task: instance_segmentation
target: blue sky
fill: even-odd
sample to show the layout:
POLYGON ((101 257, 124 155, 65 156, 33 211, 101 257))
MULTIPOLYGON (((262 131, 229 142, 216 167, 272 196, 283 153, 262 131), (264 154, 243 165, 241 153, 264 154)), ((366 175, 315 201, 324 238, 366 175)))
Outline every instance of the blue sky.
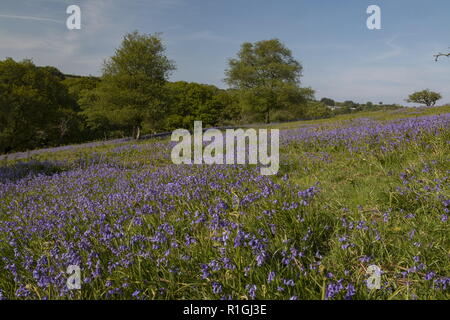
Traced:
POLYGON ((170 80, 182 80, 213 84, 225 88, 223 80, 228 58, 234 57, 241 44, 276 37, 292 50, 295 57, 302 63, 304 68, 302 84, 316 89, 316 98, 330 97, 339 101, 350 100, 365 102, 403 103, 408 94, 415 90, 428 88, 442 93, 444 102, 450 102, 450 59, 443 58, 438 62, 433 61, 433 54, 447 50, 450 45, 450 1, 446 0, 275 0, 66 0, 2 0, 0 4, 0 60, 10 56, 17 60, 30 57, 37 65, 54 65, 65 73, 99 75, 103 59, 113 55, 125 33, 136 30, 147 33, 162 32, 168 56, 176 62, 177 68, 170 80), (78 4, 82 11, 82 30, 68 30, 65 25, 67 5, 78 4), (366 8, 373 4, 381 6, 382 30, 368 30, 366 26, 366 8))

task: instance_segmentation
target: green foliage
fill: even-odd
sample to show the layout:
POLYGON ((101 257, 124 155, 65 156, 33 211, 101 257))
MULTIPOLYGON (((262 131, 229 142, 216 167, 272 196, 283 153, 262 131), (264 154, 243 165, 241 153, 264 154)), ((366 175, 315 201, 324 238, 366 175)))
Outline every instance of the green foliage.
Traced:
POLYGON ((359 105, 358 104, 350 100, 345 101, 343 102, 343 106, 349 108, 355 108, 359 105))
POLYGON ((315 101, 308 101, 306 109, 305 107, 304 119, 317 119, 330 117, 332 114, 331 110, 324 103, 315 101))
POLYGON ((229 68, 226 72, 226 81, 232 88, 241 90, 241 101, 244 113, 256 116, 256 120, 263 117, 266 124, 270 122, 270 111, 282 109, 287 106, 299 104, 304 100, 299 86, 302 68, 301 64, 294 59, 290 50, 283 45, 278 39, 273 39, 250 43, 244 43, 241 47, 236 59, 229 59, 229 68))
POLYGON ((221 111, 221 116, 219 124, 224 125, 236 124, 241 122, 242 118, 242 111, 241 106, 239 100, 239 92, 236 90, 231 89, 227 90, 220 90, 215 97, 215 99, 219 105, 223 107, 221 111))
POLYGON ((169 116, 166 119, 166 129, 170 130, 178 128, 187 128, 192 126, 194 120, 202 121, 204 126, 214 126, 218 124, 220 117, 221 110, 225 107, 216 97, 220 91, 217 87, 210 85, 206 85, 195 83, 190 83, 181 81, 179 82, 169 83, 166 85, 168 101, 168 112, 169 116))
POLYGON ((17 62, 9 58, 0 62, 0 152, 18 151, 42 146, 59 144, 71 141, 70 134, 74 126, 75 109, 75 103, 68 93, 66 88, 60 83, 60 77, 55 76, 57 68, 38 68, 29 60, 17 62))
POLYGON ((77 77, 65 78, 62 82, 67 88, 70 95, 78 102, 83 95, 87 91, 94 90, 98 86, 100 82, 100 78, 89 76, 91 77, 77 77))
POLYGON ((321 102, 327 106, 335 106, 336 104, 336 102, 332 99, 324 97, 325 98, 323 98, 319 101, 321 102))
POLYGON ((36 67, 43 70, 49 73, 61 81, 65 80, 66 79, 66 75, 63 74, 60 70, 55 67, 51 66, 47 66, 43 67, 36 67))
POLYGON ((85 105, 90 106, 92 101, 88 99, 93 96, 94 91, 100 82, 99 78, 90 76, 86 77, 80 76, 66 76, 62 83, 67 89, 73 100, 76 101, 76 111, 72 115, 74 119, 74 124, 76 121, 76 128, 71 129, 77 132, 77 142, 92 140, 102 136, 101 130, 95 130, 96 126, 99 122, 94 122, 92 126, 88 126, 87 119, 82 113, 81 105, 85 105))
POLYGON ((116 51, 115 55, 105 62, 103 69, 102 81, 94 91, 94 96, 88 93, 89 98, 83 97, 82 105, 89 124, 95 127, 102 125, 105 120, 113 126, 119 127, 127 133, 132 133, 137 138, 144 123, 151 130, 157 130, 165 113, 164 86, 171 71, 175 69, 174 65, 165 55, 165 49, 158 34, 148 35, 141 35, 136 31, 125 36, 121 45, 116 51))
POLYGON ((431 91, 428 89, 425 90, 416 92, 410 95, 406 102, 408 102, 424 104, 428 107, 432 107, 435 106, 436 102, 442 98, 441 94, 436 92, 431 91))

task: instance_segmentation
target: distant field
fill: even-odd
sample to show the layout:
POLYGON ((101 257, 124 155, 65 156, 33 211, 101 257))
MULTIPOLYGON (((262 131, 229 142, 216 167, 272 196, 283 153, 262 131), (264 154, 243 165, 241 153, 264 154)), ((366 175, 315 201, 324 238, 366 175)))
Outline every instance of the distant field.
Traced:
POLYGON ((280 129, 280 170, 277 176, 260 176, 257 166, 233 165, 173 165, 170 158, 171 144, 167 138, 132 141, 101 142, 86 146, 70 147, 27 154, 21 161, 9 156, 0 160, 0 297, 11 299, 374 299, 450 299, 450 227, 448 219, 450 207, 450 106, 436 108, 408 108, 393 111, 356 113, 329 119, 283 123, 269 126, 280 129), (68 290, 66 269, 69 265, 79 265, 82 272, 82 290, 68 290), (371 264, 382 269, 381 289, 369 289, 365 281, 371 276, 365 272, 371 264))

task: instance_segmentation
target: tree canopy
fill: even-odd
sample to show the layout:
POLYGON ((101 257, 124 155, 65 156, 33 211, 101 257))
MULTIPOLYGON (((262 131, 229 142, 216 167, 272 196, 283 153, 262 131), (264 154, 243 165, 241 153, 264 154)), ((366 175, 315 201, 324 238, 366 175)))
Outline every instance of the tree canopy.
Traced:
POLYGON ((336 102, 332 99, 324 97, 325 98, 322 98, 320 102, 321 102, 327 106, 335 106, 336 102))
POLYGON ((295 104, 300 103, 303 99, 299 86, 302 69, 302 65, 292 57, 292 52, 277 39, 273 39, 256 42, 252 44, 247 42, 242 45, 237 57, 229 60, 229 67, 226 71, 226 82, 233 88, 242 91, 241 99, 244 110, 254 113, 255 112, 264 115, 266 123, 270 122, 270 114, 272 110, 280 109, 289 104, 295 104))
POLYGON ((102 80, 95 91, 94 95, 90 97, 84 105, 84 113, 87 117, 90 124, 95 124, 100 119, 109 121, 111 124, 132 132, 134 137, 139 138, 140 131, 144 123, 151 130, 157 129, 164 114, 164 109, 166 105, 164 101, 164 86, 171 71, 175 69, 174 63, 165 56, 165 48, 158 34, 140 34, 136 31, 124 36, 122 43, 113 56, 105 62, 103 69, 102 80))
POLYGON ((167 83, 166 87, 168 100, 168 107, 166 121, 166 129, 170 130, 178 128, 188 128, 192 126, 195 120, 202 121, 204 126, 215 126, 219 123, 226 108, 226 102, 224 99, 222 90, 214 86, 196 83, 191 83, 183 81, 167 83))
POLYGON ((428 89, 420 91, 416 92, 415 92, 408 97, 407 102, 424 104, 428 107, 431 107, 435 105, 437 101, 441 99, 442 97, 440 93, 435 92, 431 91, 428 89))
POLYGON ((0 62, 0 152, 4 153, 13 150, 20 150, 59 143, 63 143, 74 115, 74 101, 70 96, 66 88, 60 83, 60 79, 55 72, 56 68, 43 68, 35 66, 32 61, 28 60, 17 62, 9 58, 0 62))

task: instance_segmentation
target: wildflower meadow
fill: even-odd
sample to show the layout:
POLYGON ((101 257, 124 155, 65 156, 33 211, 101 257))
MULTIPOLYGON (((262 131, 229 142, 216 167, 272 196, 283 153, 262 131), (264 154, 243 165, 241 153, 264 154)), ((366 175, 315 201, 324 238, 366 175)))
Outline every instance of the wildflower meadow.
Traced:
POLYGON ((174 142, 165 137, 136 141, 114 141, 52 149, 1 158, 0 177, 0 297, 4 299, 365 299, 446 299, 450 298, 450 137, 450 107, 404 108, 396 110, 354 113, 323 120, 292 122, 267 126, 280 129, 280 169, 276 175, 262 176, 258 165, 176 165, 169 159, 174 142), (72 265, 80 266, 81 289, 69 289, 67 268, 72 265), (368 287, 369 266, 377 266, 380 270, 380 288, 368 287))

